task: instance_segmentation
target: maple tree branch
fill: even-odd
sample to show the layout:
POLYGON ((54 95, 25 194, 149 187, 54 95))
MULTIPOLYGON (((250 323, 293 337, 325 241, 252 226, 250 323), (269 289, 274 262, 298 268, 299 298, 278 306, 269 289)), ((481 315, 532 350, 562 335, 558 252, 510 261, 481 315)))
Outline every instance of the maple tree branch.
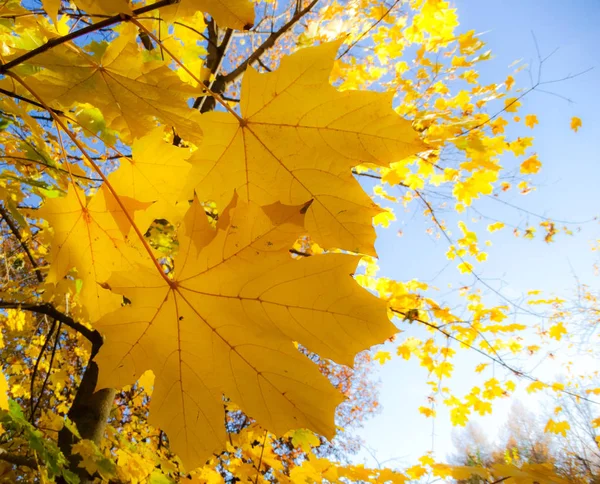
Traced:
POLYGON ((235 82, 246 70, 246 69, 260 57, 269 49, 274 46, 277 40, 290 29, 307 14, 311 11, 313 7, 317 4, 318 0, 312 0, 309 5, 292 16, 289 21, 284 24, 280 29, 270 34, 268 38, 245 60, 237 67, 232 71, 223 77, 225 85, 235 82))
MULTIPOLYGON (((216 42, 212 43, 217 47, 212 48, 209 44, 209 53, 207 59, 212 79, 209 83, 205 83, 209 90, 221 94, 224 89, 223 79, 219 74, 229 43, 232 37, 233 30, 228 28, 220 45, 216 45, 216 42)), ((213 97, 211 102, 207 101, 208 95, 197 97, 192 108, 198 109, 202 112, 211 111, 214 107, 215 101, 213 97)), ((209 34, 214 31, 209 28, 209 34)), ((214 25, 214 22, 208 26, 214 25)), ((217 36, 215 31, 213 35, 217 36)))
POLYGON ((66 326, 81 334, 92 343, 92 351, 94 354, 94 349, 98 351, 103 342, 102 337, 98 331, 90 329, 82 324, 77 322, 69 316, 58 310, 51 303, 25 303, 9 301, 0 301, 0 308, 5 309, 19 309, 46 315, 62 323, 66 326))
POLYGON ((21 235, 18 227, 11 217, 7 211, 4 206, 0 205, 0 215, 5 222, 6 222, 12 233, 19 243, 23 250, 27 256, 34 269, 37 278, 40 283, 43 282, 44 279, 32 254, 29 248, 21 235))
MULTIPOLYGON (((45 107, 36 101, 20 95, 11 91, 1 88, 0 89, 0 93, 5 95, 22 101, 43 109, 47 109, 45 107)), ((63 111, 55 109, 51 109, 58 115, 64 115, 63 111)))
POLYGON ((0 65, 0 75, 5 74, 11 69, 40 54, 57 46, 91 33, 124 21, 129 21, 134 17, 157 9, 166 6, 178 3, 181 0, 161 0, 155 3, 132 10, 132 14, 119 14, 105 19, 101 21, 72 32, 64 36, 51 39, 44 44, 4 64, 0 65))
POLYGON ((36 463, 35 459, 29 457, 13 454, 8 453, 3 450, 0 454, 0 460, 17 466, 26 467, 33 469, 37 469, 38 467, 37 463, 36 463))

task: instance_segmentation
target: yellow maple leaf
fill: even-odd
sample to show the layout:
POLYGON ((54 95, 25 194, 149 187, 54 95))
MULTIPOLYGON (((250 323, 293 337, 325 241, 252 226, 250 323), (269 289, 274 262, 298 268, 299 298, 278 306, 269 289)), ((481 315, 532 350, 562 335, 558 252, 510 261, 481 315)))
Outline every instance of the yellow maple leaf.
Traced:
POLYGON ((562 322, 560 322, 551 326, 548 331, 550 337, 555 339, 559 342, 566 333, 567 335, 567 331, 562 322))
POLYGON ((516 97, 511 97, 513 98, 509 98, 505 99, 505 111, 511 113, 517 112, 518 108, 522 105, 521 104, 516 97))
POLYGON ((457 265, 458 270, 462 273, 468 273, 472 272, 473 266, 468 262, 464 261, 457 265))
POLYGON ((212 112, 201 115, 200 126, 206 139, 190 160, 194 165, 190 177, 200 198, 213 200, 221 210, 229 201, 234 191, 243 199, 263 205, 278 202, 294 205, 313 200, 306 217, 306 228, 316 243, 325 248, 333 247, 374 255, 375 234, 371 218, 381 211, 352 176, 351 168, 362 163, 373 163, 383 167, 423 150, 424 146, 408 121, 399 117, 391 107, 392 93, 337 91, 328 81, 338 46, 337 42, 303 49, 283 59, 278 70, 263 75, 250 68, 243 78, 239 119, 229 112, 212 112))
POLYGON ((537 156, 538 155, 534 154, 522 162, 520 166, 520 172, 523 174, 533 174, 538 173, 542 165, 537 156))
POLYGON ((412 479, 418 480, 419 479, 424 475, 427 473, 427 469, 420 465, 415 465, 410 467, 405 470, 406 474, 412 479))
POLYGON ((288 250, 303 231, 305 206, 272 205, 263 208, 235 199, 219 218, 216 231, 210 228, 202 206, 195 200, 179 232, 180 249, 174 263, 176 270, 168 282, 154 271, 141 267, 134 271, 113 273, 108 283, 112 290, 127 297, 132 303, 102 318, 95 324, 107 339, 96 359, 100 368, 98 388, 123 386, 132 383, 148 368, 156 374, 149 422, 165 430, 173 448, 190 469, 202 464, 211 453, 223 444, 225 437, 223 403, 223 393, 262 426, 280 435, 294 428, 306 428, 330 438, 334 432, 333 414, 342 397, 309 359, 296 350, 293 341, 334 361, 351 365, 357 352, 388 339, 396 330, 387 317, 386 304, 358 285, 349 275, 355 271, 359 258, 348 254, 328 254, 298 259, 291 258, 288 250))
POLYGON ((487 227, 487 230, 492 233, 501 229, 504 228, 505 224, 501 222, 495 222, 491 224, 490 223, 487 227))
POLYGON ((525 118, 525 125, 533 129, 535 126, 535 125, 539 124, 538 120, 536 115, 526 115, 525 118))
POLYGON ((131 14, 132 12, 128 0, 73 0, 76 6, 80 9, 89 13, 99 13, 109 15, 115 15, 120 13, 127 14, 131 14))
POLYGON ((385 364, 386 361, 391 360, 391 356, 389 352, 387 351, 378 351, 373 357, 374 360, 378 361, 381 365, 385 364))
POLYGON ((418 408, 419 412, 419 413, 423 414, 426 417, 435 417, 436 413, 434 409, 430 407, 426 407, 422 406, 418 408))
POLYGON ((42 0, 42 6, 55 25, 57 22, 58 12, 61 6, 61 0, 42 0))
POLYGON ((514 78, 513 77, 509 75, 506 80, 505 82, 506 90, 511 90, 515 82, 514 78))
POLYGON ((468 421, 468 415, 471 413, 469 408, 467 406, 460 404, 457 405, 450 410, 450 417, 452 425, 457 426, 465 426, 468 421))
POLYGON ((292 432, 292 444, 296 447, 301 447, 306 453, 311 452, 311 447, 318 447, 321 443, 320 439, 311 431, 306 429, 298 429, 292 432))
POLYGON ((38 212, 40 217, 48 221, 52 234, 51 249, 49 257, 51 263, 46 282, 57 284, 73 268, 77 268, 77 277, 83 281, 80 298, 92 321, 120 306, 122 298, 110 292, 101 286, 114 270, 124 270, 138 263, 139 254, 134 247, 128 244, 122 233, 123 229, 110 211, 121 210, 115 206, 114 200, 104 187, 94 197, 87 197, 81 189, 71 187, 64 198, 47 199, 38 212))
POLYGON ((246 0, 181 0, 180 2, 160 9, 162 16, 168 21, 192 16, 198 11, 203 11, 209 13, 215 20, 219 27, 236 29, 241 30, 248 30, 254 25, 254 7, 253 2, 246 0))
POLYGON ((582 126, 582 122, 580 118, 578 117, 572 117, 571 120, 570 126, 573 131, 577 132, 580 127, 582 126))
POLYGON ((201 133, 195 121, 200 115, 196 110, 189 109, 186 101, 198 91, 180 79, 169 67, 167 62, 156 60, 145 62, 135 39, 138 30, 132 25, 125 25, 118 37, 110 42, 103 54, 88 55, 71 44, 60 45, 30 59, 28 64, 42 70, 35 75, 24 78, 26 84, 50 106, 69 110, 75 103, 90 103, 102 112, 107 126, 119 132, 120 138, 126 143, 143 136, 156 126, 155 118, 174 128, 182 137, 197 142, 201 140, 201 133))
MULTIPOLYGON (((177 200, 181 198, 191 166, 187 161, 190 155, 189 150, 185 150, 163 141, 163 128, 159 127, 151 131, 145 136, 135 141, 132 146, 132 158, 121 158, 120 167, 108 177, 109 182, 119 195, 130 213, 135 213, 135 223, 144 232, 155 219, 166 219, 173 224, 178 223, 189 206, 188 202, 177 204, 177 200), (136 211, 141 204, 150 206, 146 209, 136 211)), ((189 193, 184 198, 191 199, 193 193, 189 193)), ((130 227, 125 223, 125 229, 130 227)))
POLYGON ((531 394, 543 389, 547 387, 547 385, 542 382, 538 381, 533 381, 527 388, 527 392, 531 394))
POLYGON ((552 419, 550 419, 547 424, 544 430, 547 433, 560 434, 564 437, 566 437, 566 433, 570 428, 570 424, 566 421, 561 421, 557 422, 552 419))

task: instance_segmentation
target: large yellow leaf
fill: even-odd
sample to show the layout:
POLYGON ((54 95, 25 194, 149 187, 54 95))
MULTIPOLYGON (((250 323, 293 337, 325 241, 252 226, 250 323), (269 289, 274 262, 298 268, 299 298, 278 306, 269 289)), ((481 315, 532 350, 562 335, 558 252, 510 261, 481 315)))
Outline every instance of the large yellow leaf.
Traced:
MULTIPOLYGON (((187 201, 179 205, 184 205, 183 211, 176 203, 184 188, 191 166, 187 161, 191 151, 174 146, 163 139, 164 132, 162 128, 157 128, 145 136, 135 141, 132 146, 132 159, 121 158, 119 169, 112 173, 108 178, 113 187, 124 199, 124 205, 134 204, 130 209, 130 214, 138 207, 139 203, 151 205, 148 209, 135 212, 135 223, 144 232, 153 220, 163 218, 167 219, 172 223, 177 223, 189 205, 187 201)), ((127 234, 129 228, 126 223, 127 234)))
POLYGON ((180 251, 174 262, 175 275, 169 284, 157 272, 143 269, 113 275, 109 280, 110 289, 126 296, 133 303, 101 318, 97 325, 106 340, 97 358, 100 369, 99 388, 109 386, 119 387, 134 382, 149 368, 156 374, 149 421, 167 432, 172 447, 189 468, 199 466, 225 440, 223 396, 230 398, 262 426, 281 435, 293 428, 306 428, 331 437, 334 432, 334 410, 342 398, 312 362, 295 348, 297 342, 327 358, 350 365, 356 353, 391 336, 396 330, 387 318, 385 303, 360 287, 351 276, 360 258, 345 254, 331 254, 296 260, 291 257, 288 250, 303 229, 304 208, 276 204, 262 208, 245 202, 233 203, 220 217, 216 231, 211 231, 202 207, 196 201, 186 216, 179 235, 180 251))
POLYGON ((200 124, 205 136, 203 143, 191 160, 194 165, 192 176, 200 198, 214 200, 221 209, 228 202, 234 190, 244 199, 263 205, 278 201, 288 204, 298 204, 314 199, 307 215, 307 229, 316 242, 327 248, 334 247, 374 255, 375 233, 371 218, 380 211, 352 176, 351 168, 364 162, 384 166, 425 149, 409 122, 396 115, 391 106, 392 93, 337 91, 328 81, 338 43, 330 43, 304 49, 282 60, 280 68, 273 73, 259 74, 250 68, 246 73, 242 85, 241 122, 230 113, 213 112, 202 115, 200 124))
POLYGON ((151 61, 145 62, 135 41, 136 30, 128 24, 119 36, 109 44, 103 54, 88 55, 72 45, 63 44, 32 58, 28 63, 43 69, 37 75, 27 77, 25 81, 45 102, 53 107, 67 109, 76 103, 89 103, 100 109, 109 128, 119 132, 121 139, 126 143, 143 136, 156 126, 155 118, 168 125, 173 126, 182 137, 198 142, 201 136, 197 124, 192 120, 200 114, 188 107, 187 100, 196 93, 196 89, 185 83, 169 68, 167 62, 151 61))
POLYGON ((128 245, 126 240, 121 234, 122 230, 112 212, 119 209, 114 203, 111 195, 103 188, 94 197, 88 198, 82 190, 71 187, 64 198, 47 199, 39 211, 39 216, 47 220, 53 232, 51 244, 50 265, 47 282, 57 283, 73 268, 77 268, 77 275, 83 282, 80 297, 82 303, 92 321, 120 306, 122 298, 112 293, 101 286, 108 278, 113 271, 127 269, 137 262, 139 256, 134 248, 128 245))
POLYGON ((247 30, 253 26, 254 22, 254 6, 252 2, 248 0, 182 0, 178 3, 161 9, 164 18, 168 20, 185 17, 193 16, 196 12, 201 11, 206 12, 211 15, 219 26, 223 28, 229 28, 241 30, 247 30))

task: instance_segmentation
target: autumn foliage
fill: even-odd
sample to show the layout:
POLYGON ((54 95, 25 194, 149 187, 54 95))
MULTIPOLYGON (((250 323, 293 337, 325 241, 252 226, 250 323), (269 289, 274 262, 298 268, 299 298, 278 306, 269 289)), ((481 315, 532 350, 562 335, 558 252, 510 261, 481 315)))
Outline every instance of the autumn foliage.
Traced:
MULTIPOLYGON (((504 131, 525 96, 545 80, 518 92, 513 74, 496 84, 480 85, 476 66, 491 57, 473 31, 459 33, 457 12, 442 0, 397 1, 391 6, 368 0, 355 3, 228 0, 86 1, 42 0, 41 5, 11 0, 0 5, 0 149, 3 163, 0 190, 3 250, 0 345, 7 386, 1 389, 0 479, 33 482, 339 482, 400 482, 429 473, 442 478, 501 475, 514 480, 557 477, 551 466, 453 467, 426 457, 409 469, 367 469, 344 460, 356 447, 349 430, 378 407, 368 373, 371 347, 393 340, 400 358, 416 358, 427 371, 432 389, 419 412, 434 418, 437 404, 448 406, 453 424, 464 425, 471 413, 489 414, 493 400, 511 394, 525 374, 504 362, 500 353, 535 353, 546 339, 560 340, 567 331, 559 317, 537 332, 540 343, 522 344, 523 324, 509 320, 510 302, 487 303, 477 287, 462 287, 463 315, 434 299, 435 289, 420 281, 399 281, 377 275, 376 226, 387 227, 398 215, 382 205, 418 206, 434 233, 448 240, 447 256, 461 272, 477 276, 476 266, 487 259, 479 233, 462 219, 454 239, 430 196, 445 196, 447 206, 459 214, 478 200, 511 191, 530 193, 530 179, 542 166, 527 135, 508 140, 504 131), (442 381, 453 374, 456 348, 478 352, 484 360, 475 370, 483 374, 490 359, 500 364, 509 376, 502 380, 491 377, 467 395, 455 395, 442 381), (413 323, 426 329, 426 338, 395 335, 413 323), (509 170, 498 159, 509 153, 516 158, 509 170)), ((547 243, 563 228, 545 218, 537 226, 547 243)), ((531 390, 570 391, 530 377, 531 390)), ((514 228, 518 237, 534 238, 537 227, 514 228)), ((536 128, 537 116, 527 113, 522 131, 536 128)), ((392 354, 382 349, 373 358, 383 364, 392 354)), ((486 228, 492 233, 506 227, 499 220, 486 228)), ((572 130, 581 129, 581 119, 572 118, 572 130)), ((554 434, 566 427, 558 417, 554 434)), ((551 306, 555 301, 539 299, 536 304, 551 306)))

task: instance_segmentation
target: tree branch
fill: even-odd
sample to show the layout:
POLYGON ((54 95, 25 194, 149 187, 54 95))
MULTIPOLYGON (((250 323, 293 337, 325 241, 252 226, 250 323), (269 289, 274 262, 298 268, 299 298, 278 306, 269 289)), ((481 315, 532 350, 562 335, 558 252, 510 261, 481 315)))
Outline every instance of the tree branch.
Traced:
POLYGON ((298 12, 285 24, 278 30, 270 34, 268 38, 244 61, 236 68, 228 74, 223 77, 225 85, 235 82, 245 71, 249 66, 265 53, 269 49, 274 46, 277 40, 290 29, 307 14, 311 11, 313 7, 317 4, 318 0, 312 0, 308 6, 298 12))
POLYGON ((82 324, 77 322, 70 317, 58 310, 52 305, 48 303, 35 304, 33 303, 23 303, 8 301, 0 301, 0 308, 7 309, 20 309, 46 315, 57 320, 82 335, 92 343, 92 358, 97 353, 102 345, 103 341, 101 334, 97 331, 88 328, 82 324))
MULTIPOLYGON (((5 95, 22 101, 33 105, 40 108, 45 109, 43 105, 42 105, 36 101, 20 95, 11 91, 5 90, 7 89, 0 88, 0 93, 5 95)), ((56 115, 64 115, 64 112, 60 110, 52 109, 56 115)), ((0 65, 0 70, 2 67, 0 65)))
MULTIPOLYGON (((213 38, 215 40, 211 43, 216 47, 209 45, 207 61, 213 80, 208 83, 205 81, 209 91, 216 92, 220 95, 224 90, 225 84, 222 77, 219 74, 225 55, 227 49, 233 33, 232 29, 228 29, 224 35, 223 40, 217 47, 217 35, 216 26, 212 20, 209 26, 209 39, 213 38)), ((202 112, 207 112, 212 110, 215 105, 215 99, 207 95, 197 97, 192 108, 198 109, 202 112)))
POLYGON ((34 459, 24 456, 12 454, 6 452, 0 451, 0 461, 4 461, 17 466, 26 467, 33 469, 37 469, 38 465, 34 459))
POLYGON ((12 68, 54 47, 110 26, 130 19, 141 14, 149 12, 168 5, 179 3, 179 0, 160 0, 158 2, 135 9, 131 15, 122 13, 108 18, 101 21, 72 32, 64 36, 51 39, 41 46, 26 53, 4 64, 0 65, 0 75, 5 74, 12 68))

